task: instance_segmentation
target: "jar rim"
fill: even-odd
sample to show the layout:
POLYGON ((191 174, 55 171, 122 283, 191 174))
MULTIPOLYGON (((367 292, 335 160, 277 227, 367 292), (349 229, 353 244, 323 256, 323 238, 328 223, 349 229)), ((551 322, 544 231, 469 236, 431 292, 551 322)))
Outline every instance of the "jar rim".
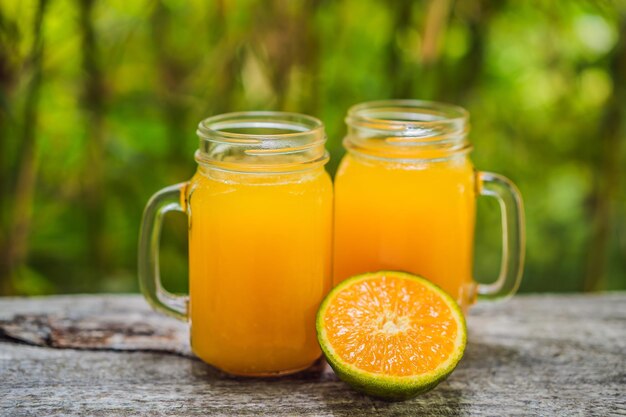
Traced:
POLYGON ((198 164, 229 171, 275 173, 309 169, 325 164, 328 160, 328 154, 325 148, 326 136, 323 122, 315 117, 299 113, 278 111, 243 111, 226 113, 206 118, 199 123, 197 131, 200 141, 195 157, 198 164))
POLYGON ((323 121, 312 116, 294 112, 272 111, 242 111, 240 112, 230 112, 208 117, 199 122, 196 134, 201 138, 211 140, 230 139, 257 140, 268 139, 295 138, 302 135, 321 135, 321 140, 325 141, 323 121), (285 131, 280 133, 244 133, 230 132, 222 129, 235 128, 246 128, 270 128, 281 129, 285 131))
POLYGON ((445 160, 454 156, 467 154, 472 148, 467 139, 469 128, 469 112, 460 106, 433 101, 406 99, 393 99, 365 102, 351 107, 345 120, 349 129, 344 141, 344 147, 349 151, 381 159, 406 160, 445 160))
POLYGON ((391 99, 363 102, 349 108, 345 121, 349 126, 369 128, 380 130, 398 131, 414 128, 427 128, 442 124, 455 126, 462 131, 469 120, 469 112, 461 106, 442 102, 412 99, 391 99), (390 118, 393 114, 401 117, 390 118), (379 116, 386 114, 390 116, 379 116))

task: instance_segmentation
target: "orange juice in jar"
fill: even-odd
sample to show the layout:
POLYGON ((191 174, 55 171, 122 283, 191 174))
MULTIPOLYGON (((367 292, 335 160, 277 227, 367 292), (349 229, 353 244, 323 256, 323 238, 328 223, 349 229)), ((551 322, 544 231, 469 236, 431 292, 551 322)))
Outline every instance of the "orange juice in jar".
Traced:
POLYGON ((315 334, 315 315, 320 302, 330 287, 330 257, 332 202, 332 184, 323 166, 328 159, 324 146, 325 135, 322 123, 314 118, 298 114, 275 112, 247 112, 226 114, 204 120, 199 127, 200 147, 196 154, 199 169, 190 182, 170 187, 157 193, 146 209, 140 249, 140 272, 144 293, 154 306, 175 316, 190 321, 192 350, 202 360, 229 373, 241 375, 274 375, 294 372, 310 366, 321 354, 315 334), (160 288, 155 262, 156 248, 151 241, 158 232, 160 214, 169 210, 180 210, 187 213, 189 221, 189 257, 190 291, 188 308, 184 301, 160 288))
POLYGON ((468 155, 471 147, 466 138, 468 115, 463 108, 444 104, 411 100, 388 100, 361 104, 351 108, 346 119, 349 129, 344 144, 348 152, 341 162, 335 180, 335 213, 333 274, 335 284, 353 275, 381 270, 399 270, 421 275, 438 285, 455 298, 465 310, 473 302, 476 294, 494 297, 512 294, 519 284, 523 259, 523 215, 520 196, 513 184, 504 177, 489 173, 476 173, 468 155), (488 285, 476 284, 472 277, 475 212, 476 195, 489 195, 498 199, 502 208, 504 237, 502 270, 496 282, 488 285))

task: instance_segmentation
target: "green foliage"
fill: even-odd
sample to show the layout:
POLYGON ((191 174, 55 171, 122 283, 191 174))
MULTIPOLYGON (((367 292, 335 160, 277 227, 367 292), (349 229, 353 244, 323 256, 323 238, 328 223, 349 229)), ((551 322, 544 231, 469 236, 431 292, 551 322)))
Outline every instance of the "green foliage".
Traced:
MULTIPOLYGON (((528 250, 523 291, 571 291, 626 288, 626 7, 610 2, 505 2, 433 0, 429 2, 356 0, 261 1, 99 0, 0 0, 0 293, 38 294, 59 292, 136 291, 136 245, 142 208, 152 193, 166 185, 188 179, 194 172, 195 126, 203 118, 220 112, 259 109, 298 111, 315 115, 326 123, 332 160, 328 168, 333 173, 342 154, 343 118, 349 106, 369 99, 418 98, 453 102, 467 107, 472 115, 473 160, 478 168, 505 174, 518 184, 526 201, 528 250), (28 129, 33 129, 32 154, 28 150, 28 129)), ((495 203, 479 201, 475 276, 489 281, 498 269, 500 231, 495 203)), ((183 218, 168 220, 163 235, 162 266, 167 285, 174 290, 186 289, 186 231, 183 218)))

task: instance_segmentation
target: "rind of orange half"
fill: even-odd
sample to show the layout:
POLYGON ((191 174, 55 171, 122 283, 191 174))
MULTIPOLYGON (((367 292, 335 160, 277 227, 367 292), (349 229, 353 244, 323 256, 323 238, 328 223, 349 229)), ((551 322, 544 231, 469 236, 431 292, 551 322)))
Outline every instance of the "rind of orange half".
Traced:
POLYGON ((356 276, 342 282, 330 292, 320 306, 317 319, 318 341, 329 363, 339 377, 357 389, 368 394, 389 399, 406 399, 432 389, 452 372, 462 357, 466 343, 466 325, 461 309, 449 295, 428 280, 408 273, 392 271, 382 271, 356 276))

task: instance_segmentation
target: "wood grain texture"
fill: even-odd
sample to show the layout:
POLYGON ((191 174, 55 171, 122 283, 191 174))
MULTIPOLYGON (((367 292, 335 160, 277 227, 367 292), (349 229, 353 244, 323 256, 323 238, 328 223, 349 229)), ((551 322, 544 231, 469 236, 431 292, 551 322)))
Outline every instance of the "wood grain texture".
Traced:
POLYGON ((140 298, 119 297, 113 301, 107 298, 85 297, 70 299, 70 303, 63 303, 64 297, 53 299, 60 304, 58 311, 50 301, 45 304, 51 308, 48 312, 29 311, 26 306, 25 312, 6 317, 0 316, 0 332, 4 337, 30 344, 56 348, 66 348, 125 351, 153 351, 178 354, 193 357, 188 343, 189 337, 189 328, 185 323, 162 316, 148 309, 140 298))
POLYGON ((293 376, 271 379, 243 379, 226 376, 188 355, 187 330, 184 325, 153 312, 139 296, 69 296, 21 299, 0 299, 0 326, 6 334, 0 338, 0 416, 88 415, 137 416, 213 415, 334 416, 392 415, 397 416, 451 416, 456 415, 501 416, 546 415, 599 416, 626 415, 626 294, 520 296, 505 303, 475 306, 468 317, 469 341, 466 354, 456 371, 434 391, 408 402, 390 403, 372 399, 353 391, 337 379, 325 363, 293 376), (58 349, 71 346, 89 349, 58 349))

